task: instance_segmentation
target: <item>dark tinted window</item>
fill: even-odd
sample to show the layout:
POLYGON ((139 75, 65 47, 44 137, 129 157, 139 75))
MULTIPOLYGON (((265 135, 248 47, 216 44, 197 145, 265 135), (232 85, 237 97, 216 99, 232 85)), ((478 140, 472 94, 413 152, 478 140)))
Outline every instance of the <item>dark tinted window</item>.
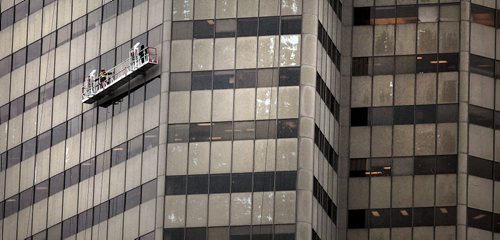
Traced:
POLYGON ((212 89, 212 72, 193 72, 192 75, 191 86, 191 90, 203 90, 212 89))
POLYGON ((264 17, 259 19, 259 35, 278 35, 279 33, 279 21, 280 23, 279 17, 264 17))
POLYGON ((192 39, 193 37, 193 22, 191 21, 185 21, 181 22, 173 22, 172 25, 172 40, 192 39))
POLYGON ((103 10, 103 23, 115 16, 116 16, 117 12, 117 4, 118 0, 114 0, 104 5, 103 10))
POLYGON ((0 61, 0 76, 3 76, 11 71, 11 56, 8 56, 1 60, 0 61))
POLYGON ((37 153, 41 152, 44 150, 48 149, 51 145, 51 132, 50 130, 42 134, 37 137, 37 153))
POLYGON ((55 48, 56 44, 56 32, 54 32, 46 36, 42 39, 42 54, 44 54, 55 48))
POLYGON ((153 180, 143 185, 141 189, 141 203, 143 203, 155 198, 156 196, 157 185, 156 184, 156 180, 153 180))
POLYGON ((489 179, 493 179, 493 161, 487 160, 472 156, 468 156, 468 174, 471 175, 489 179))
POLYGON ((147 100, 160 94, 160 90, 161 90, 160 86, 161 82, 160 83, 160 78, 155 78, 155 79, 151 81, 146 84, 146 95, 145 99, 147 100))
POLYGON ((87 29, 87 31, 89 31, 101 24, 102 11, 101 8, 99 8, 95 10, 88 14, 87 29))
POLYGON ((439 174, 456 173, 457 171, 457 155, 449 155, 447 156, 439 156, 437 157, 436 168, 436 173, 439 174))
POLYGON ((189 138, 189 125, 187 124, 178 124, 174 125, 169 125, 168 130, 168 141, 169 143, 178 142, 188 142, 189 138))
POLYGON ((193 22, 193 38, 213 38, 214 36, 214 29, 215 27, 214 20, 198 20, 193 22))
POLYGON ((488 26, 494 27, 495 25, 495 9, 490 8, 474 4, 471 4, 471 18, 472 22, 488 26))
POLYGON ((349 210, 348 213, 348 227, 351 228, 366 228, 368 227, 366 211, 364 210, 349 210))
POLYGON ((412 55, 413 56, 396 56, 395 65, 395 72, 396 74, 400 74, 415 73, 416 71, 416 57, 412 55))
POLYGON ((85 180, 95 175, 95 159, 92 158, 80 164, 80 175, 81 181, 85 180))
POLYGON ((397 125, 404 124, 413 124, 414 122, 414 106, 395 106, 394 109, 394 120, 393 124, 399 124, 397 125))
POLYGON ((80 165, 76 165, 78 166, 73 167, 70 169, 65 171, 65 188, 68 188, 75 184, 79 183, 79 179, 80 165))
POLYGON ((114 166, 119 164, 123 162, 127 159, 127 145, 128 144, 124 143, 120 145, 115 147, 112 149, 111 158, 111 166, 114 166))
POLYGON ((55 145, 65 140, 66 138, 66 132, 67 126, 66 128, 66 123, 63 123, 57 126, 52 129, 52 144, 55 145))
POLYGON ((14 18, 14 8, 11 8, 1 13, 0 26, 0 30, 2 30, 13 24, 14 18))
POLYGON ((26 62, 26 48, 24 48, 20 50, 13 54, 12 67, 12 69, 15 69, 25 64, 26 62))
POLYGON ((69 88, 73 88, 73 87, 81 85, 83 81, 84 75, 84 71, 83 66, 79 66, 81 67, 76 68, 70 72, 70 84, 69 88))
POLYGON ((81 132, 81 115, 78 116, 68 121, 67 127, 68 127, 67 133, 68 137, 69 138, 78 134, 81 132))
POLYGON ((62 93, 67 90, 68 90, 69 82, 69 74, 64 74, 56 79, 55 81, 54 88, 54 96, 56 96, 62 93))
POLYGON ((51 227, 47 230, 47 239, 60 239, 61 237, 61 231, 62 226, 60 223, 56 225, 51 227))
POLYGON ((5 104, 4 106, 0 107, 0 124, 1 124, 8 121, 9 119, 9 104, 5 104))
POLYGON ((58 29, 57 34, 57 46, 59 46, 65 43, 71 39, 71 24, 68 24, 62 28, 58 29))
POLYGON ((111 218, 123 212, 124 211, 125 203, 125 194, 122 194, 114 198, 109 201, 109 218, 111 218))
POLYGON ((469 63, 471 73, 475 73, 483 75, 492 77, 494 76, 494 72, 495 60, 483 57, 476 55, 470 54, 469 63))
POLYGON ((166 195, 179 195, 186 194, 186 177, 187 176, 184 175, 180 176, 167 176, 166 179, 166 195))
POLYGON ((354 8, 354 25, 371 25, 371 8, 369 7, 356 7, 358 8, 354 8))
POLYGON ((62 235, 64 239, 65 238, 70 236, 76 234, 77 230, 77 216, 75 216, 71 218, 65 220, 62 225, 63 231, 62 235))
POLYGON ((142 153, 143 141, 143 136, 141 135, 138 136, 128 142, 128 154, 129 158, 131 158, 138 154, 142 153))
POLYGON ((210 128, 211 124, 209 123, 197 123, 193 124, 190 124, 189 138, 191 142, 208 141, 210 140, 210 128))
POLYGON ((390 56, 392 57, 377 57, 373 58, 373 74, 376 75, 389 75, 394 73, 394 65, 395 67, 394 57, 390 56))
POLYGON ((435 123, 436 121, 436 105, 417 105, 419 106, 415 106, 415 123, 419 124, 420 123, 435 123))
POLYGON ((457 122, 458 120, 458 104, 441 104, 437 105, 437 122, 440 123, 453 122, 457 122))
POLYGON ((231 192, 251 192, 252 190, 252 174, 250 173, 241 173, 239 174, 232 174, 231 192))
POLYGON ((50 196, 51 196, 63 190, 64 188, 64 172, 59 174, 58 174, 50 178, 50 192, 49 190, 50 196))
POLYGON ((490 212, 472 208, 467 208, 467 224, 468 226, 477 228, 485 230, 491 231, 492 227, 492 213, 490 212))
POLYGON ((87 21, 87 17, 86 15, 82 17, 81 17, 72 23, 72 37, 73 39, 79 36, 84 33, 85 33, 86 29, 87 21))
POLYGON ((216 71, 214 72, 213 81, 213 88, 216 89, 230 89, 234 87, 235 80, 234 71, 216 71))
POLYGON ((273 191, 274 187, 274 172, 260 172, 254 174, 254 179, 253 190, 254 192, 267 191, 273 191))
POLYGON ((182 229, 164 229, 164 240, 177 240, 184 239, 184 228, 180 228, 182 229))
POLYGON ((30 188, 20 193, 20 210, 21 210, 33 204, 33 188, 30 188))
POLYGON ((82 118, 83 120, 83 130, 85 130, 97 124, 97 108, 94 108, 84 113, 82 118))
POLYGON ((119 10, 118 14, 120 14, 129 10, 132 9, 133 5, 133 0, 121 0, 118 2, 119 4, 118 8, 119 10))
POLYGON ((29 13, 31 14, 39 10, 43 7, 43 0, 30 0, 30 4, 29 13))
POLYGON ((429 157, 415 157, 414 162, 414 174, 417 175, 433 174, 436 173, 436 159, 433 155, 429 157))
POLYGON ((408 5, 404 6, 397 6, 396 11, 396 17, 397 17, 396 21, 398 24, 415 23, 417 22, 418 12, 418 6, 414 5, 408 5))
POLYGON ((269 139, 276 138, 277 136, 277 129, 276 121, 274 120, 262 120, 260 121, 256 121, 255 132, 256 130, 256 139, 269 139))
POLYGON ((390 226, 390 218, 391 212, 390 214, 390 209, 371 209, 373 210, 369 210, 370 214, 370 227, 373 228, 386 228, 390 226))
POLYGON ((257 18, 241 18, 237 19, 237 36, 241 37, 242 36, 256 36, 257 34, 257 30, 258 22, 257 18))
POLYGON ((256 71, 254 70, 237 70, 236 73, 236 88, 252 88, 256 87, 257 77, 256 71))
POLYGON ((439 53, 438 70, 439 72, 443 72, 458 71, 459 59, 459 55, 456 53, 444 53, 440 54, 439 53))
POLYGON ((188 178, 187 189, 187 193, 190 194, 207 194, 208 192, 208 175, 189 175, 188 178))
POLYGON ((281 20, 281 34, 300 34, 301 32, 301 28, 302 18, 299 16, 291 16, 289 17, 282 17, 281 20))
POLYGON ((41 48, 42 42, 43 41, 39 40, 33 43, 28 46, 27 58, 27 62, 29 62, 36 58, 40 57, 41 53, 41 48))
POLYGON ((414 226, 433 226, 434 224, 434 209, 431 207, 427 207, 425 208, 414 208, 414 226))
MULTIPOLYGON (((93 213, 94 219, 94 224, 95 224, 99 223, 108 219, 108 211, 109 209, 109 214, 110 216, 112 212, 109 206, 109 204, 111 201, 107 202, 105 202, 95 207, 94 208, 94 215, 93 213)), ((121 195, 115 198, 122 197, 123 199, 124 194, 121 195)))
POLYGON ((232 140, 233 130, 232 122, 216 122, 212 123, 212 135, 211 140, 214 141, 218 141, 222 140, 223 141, 228 140, 232 140))
POLYGON ((392 209, 392 215, 391 213, 392 221, 392 227, 411 227, 412 225, 412 209, 410 208, 407 208, 403 209, 392 209))
POLYGON ((189 72, 187 73, 171 73, 170 78, 170 91, 189 91, 191 88, 191 73, 189 72))
POLYGON ((469 123, 474 124, 475 124, 490 128, 493 128, 494 120, 493 121, 494 115, 494 111, 490 109, 480 107, 472 105, 469 105, 469 123))
POLYGON ((40 87, 39 102, 41 104, 53 98, 54 90, 54 81, 51 81, 40 87))
POLYGON ((42 182, 34 186, 34 203, 36 203, 48 197, 49 189, 49 180, 46 180, 42 182))
POLYGON ((234 140, 254 139, 255 135, 255 126, 254 121, 246 121, 244 122, 234 122, 234 140))
POLYGON ((300 81, 300 68, 280 68, 279 73, 279 85, 282 86, 295 86, 299 85, 300 81))
POLYGON ((80 231, 93 226, 93 209, 90 209, 86 211, 79 214, 78 217, 78 231, 80 231))
POLYGON ((18 146, 11 149, 7 152, 7 166, 8 168, 13 166, 21 162, 21 149, 22 151, 21 145, 18 146))
POLYGON ((96 157, 96 174, 97 174, 105 170, 109 169, 111 161, 111 151, 108 151, 101 154, 96 157))
POLYGON ((368 126, 370 122, 370 118, 369 115, 370 109, 368 108, 351 108, 351 126, 368 126))
POLYGON ((280 191, 295 190, 296 182, 296 173, 295 171, 292 171, 288 172, 276 172, 276 176, 275 185, 276 191, 280 191))
POLYGON ((235 37, 236 31, 236 20, 234 19, 224 19, 222 20, 216 20, 216 36, 217 38, 226 37, 235 37))
POLYGON ((372 108, 371 110, 371 114, 372 124, 375 125, 390 125, 392 124, 393 116, 393 108, 391 107, 378 107, 376 108, 372 108))
POLYGON ((18 211, 19 203, 19 195, 16 195, 6 200, 5 201, 5 205, 4 218, 5 218, 13 214, 18 211))
POLYGON ((437 207, 435 210, 435 224, 438 225, 456 225, 456 215, 457 215, 456 211, 456 207, 437 207))
POLYGON ((23 143, 22 150, 22 159, 25 160, 35 155, 36 153, 36 138, 33 138, 23 143))
POLYGON ((293 138, 297 137, 298 133, 298 128, 297 130, 298 125, 298 121, 293 119, 288 119, 290 120, 284 119, 279 119, 277 125, 277 137, 280 138, 293 138))
POLYGON ((202 240, 206 239, 206 228, 187 228, 186 231, 186 236, 185 240, 202 240))
POLYGON ((269 87, 278 86, 279 80, 279 74, 278 69, 272 68, 270 69, 259 69, 258 72, 258 81, 257 86, 260 87, 269 87))
POLYGON ((137 187, 131 190, 126 193, 125 206, 125 211, 130 209, 140 204, 141 192, 141 187, 137 187))
POLYGON ((210 193, 229 193, 230 187, 230 183, 231 183, 229 174, 214 174, 210 175, 210 193))

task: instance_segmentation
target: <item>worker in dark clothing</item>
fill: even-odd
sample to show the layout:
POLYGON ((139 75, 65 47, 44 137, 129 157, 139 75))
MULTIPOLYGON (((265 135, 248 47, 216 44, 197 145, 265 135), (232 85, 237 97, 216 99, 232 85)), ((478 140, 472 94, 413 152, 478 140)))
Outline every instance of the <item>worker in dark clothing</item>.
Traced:
POLYGON ((141 63, 142 65, 145 61, 146 50, 144 45, 141 45, 139 53, 141 63))
POLYGON ((107 78, 108 78, 107 76, 111 74, 109 73, 108 73, 103 69, 101 69, 99 73, 99 81, 101 88, 103 88, 109 84, 109 82, 107 78))

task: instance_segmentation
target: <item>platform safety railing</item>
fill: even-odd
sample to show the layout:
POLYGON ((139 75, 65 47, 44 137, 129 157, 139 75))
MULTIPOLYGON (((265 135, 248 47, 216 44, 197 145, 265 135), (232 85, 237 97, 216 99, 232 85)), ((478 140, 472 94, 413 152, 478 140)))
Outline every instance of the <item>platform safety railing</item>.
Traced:
POLYGON ((92 71, 90 75, 85 79, 84 84, 82 88, 82 98, 83 100, 91 98, 96 95, 103 91, 115 83, 125 78, 130 75, 135 71, 140 70, 144 66, 148 64, 158 64, 157 49, 155 48, 148 47, 141 50, 136 48, 131 50, 129 54, 129 58, 110 69, 106 70, 102 70, 98 72, 96 70, 92 71))

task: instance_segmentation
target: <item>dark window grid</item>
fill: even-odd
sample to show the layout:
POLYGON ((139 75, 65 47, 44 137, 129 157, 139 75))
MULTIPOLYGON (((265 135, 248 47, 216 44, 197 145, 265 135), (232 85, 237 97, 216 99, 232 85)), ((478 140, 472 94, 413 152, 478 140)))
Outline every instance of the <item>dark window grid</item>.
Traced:
POLYGON ((318 39, 325 50, 330 59, 334 64, 339 71, 340 69, 340 64, 341 56, 340 52, 337 47, 334 43, 321 23, 321 22, 318 21, 318 39))
MULTIPOLYGON (((82 129, 82 116, 86 113, 90 111, 94 111, 94 109, 90 109, 90 110, 71 119, 66 122, 61 124, 65 124, 69 127, 68 128, 67 132, 68 134, 66 138, 61 140, 62 141, 68 138, 77 134, 86 129, 82 129), (69 134, 72 133, 71 135, 69 134)), ((44 141, 43 140, 44 146, 45 147, 38 147, 37 143, 37 148, 38 152, 39 152, 48 148, 56 144, 56 143, 49 141, 50 142, 44 141)), ((47 134, 52 135, 52 129, 42 134, 37 136, 38 137, 44 134, 47 134)), ((53 94, 53 87, 52 87, 48 89, 51 89, 49 93, 48 93, 51 97, 53 94)), ((2 109, 7 106, 8 108, 12 102, 8 104, 6 104, 0 108, 1 109, 2 109)), ((153 141, 151 146, 156 146, 153 144, 158 142, 157 141, 153 141)), ((23 104, 22 104, 24 107, 24 95, 23 98, 23 104)), ((147 84, 152 81, 150 81, 144 84, 148 85, 147 84)), ((46 83, 45 85, 41 87, 48 86, 46 83)), ((53 84, 53 80, 51 83, 53 84)), ((52 139, 51 137, 49 140, 52 139)), ((155 129, 151 130, 152 131, 155 129)))
POLYGON ((338 168, 338 155, 337 153, 321 131, 319 127, 315 124, 315 134, 314 136, 315 144, 319 149, 322 154, 335 171, 337 172, 338 168))

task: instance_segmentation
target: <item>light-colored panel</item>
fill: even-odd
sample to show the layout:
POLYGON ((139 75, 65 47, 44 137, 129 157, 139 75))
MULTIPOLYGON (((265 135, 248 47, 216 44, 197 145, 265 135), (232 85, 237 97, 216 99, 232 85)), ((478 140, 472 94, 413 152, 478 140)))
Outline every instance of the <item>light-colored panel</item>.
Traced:
POLYGON ((235 60, 235 38, 218 38, 216 39, 215 40, 215 50, 214 55, 215 53, 214 62, 214 70, 229 69, 234 68, 235 60))
POLYGON ((165 218, 164 226, 168 228, 181 227, 181 228, 185 226, 186 216, 185 217, 186 205, 186 196, 184 195, 181 195, 177 196, 166 196, 165 199, 165 218))
POLYGON ((243 68, 255 68, 256 66, 257 52, 257 38, 255 37, 241 37, 237 39, 236 62, 236 68, 240 69, 243 68))
POLYGON ((234 92, 231 88, 231 90, 214 90, 213 93, 213 106, 212 121, 228 121, 232 120, 233 116, 233 98, 234 92))
POLYGON ((190 174, 208 174, 209 167, 209 163, 210 143, 208 142, 203 142, 195 143, 197 142, 193 143, 190 143, 189 148, 189 156, 188 161, 189 159, 188 172, 190 174))
POLYGON ((212 142, 211 147, 210 173, 226 173, 230 172, 231 168, 231 157, 232 142, 230 141, 219 141, 215 142, 212 142))
POLYGON ((233 151, 233 162, 232 171, 233 173, 246 172, 251 172, 253 168, 253 146, 254 142, 251 140, 245 140, 241 141, 234 141, 233 144, 233 149, 238 149, 238 151, 233 151))
POLYGON ((229 225, 229 208, 230 198, 229 194, 211 194, 209 197, 209 211, 208 226, 224 226, 229 225))
POLYGON ((187 172, 187 166, 188 148, 188 144, 186 143, 170 143, 172 144, 168 144, 167 153, 167 163, 166 174, 169 175, 173 175, 186 174, 187 172))
POLYGON ((190 71, 191 69, 191 61, 192 41, 190 40, 179 40, 177 41, 172 41, 172 46, 171 51, 172 49, 171 58, 171 72, 190 71))
MULTIPOLYGON (((255 117, 255 89, 251 88, 249 89, 236 89, 235 92, 235 101, 234 106, 235 104, 234 116, 234 120, 253 120, 255 117)), ((284 111, 287 110, 284 106, 284 111)))
POLYGON ((187 204, 186 227, 198 227, 207 225, 208 201, 208 195, 187 195, 187 204))
POLYGON ((211 70, 213 67, 213 50, 214 44, 213 39, 203 39, 199 40, 194 40, 193 43, 193 60, 192 67, 193 71, 207 70, 211 70))

